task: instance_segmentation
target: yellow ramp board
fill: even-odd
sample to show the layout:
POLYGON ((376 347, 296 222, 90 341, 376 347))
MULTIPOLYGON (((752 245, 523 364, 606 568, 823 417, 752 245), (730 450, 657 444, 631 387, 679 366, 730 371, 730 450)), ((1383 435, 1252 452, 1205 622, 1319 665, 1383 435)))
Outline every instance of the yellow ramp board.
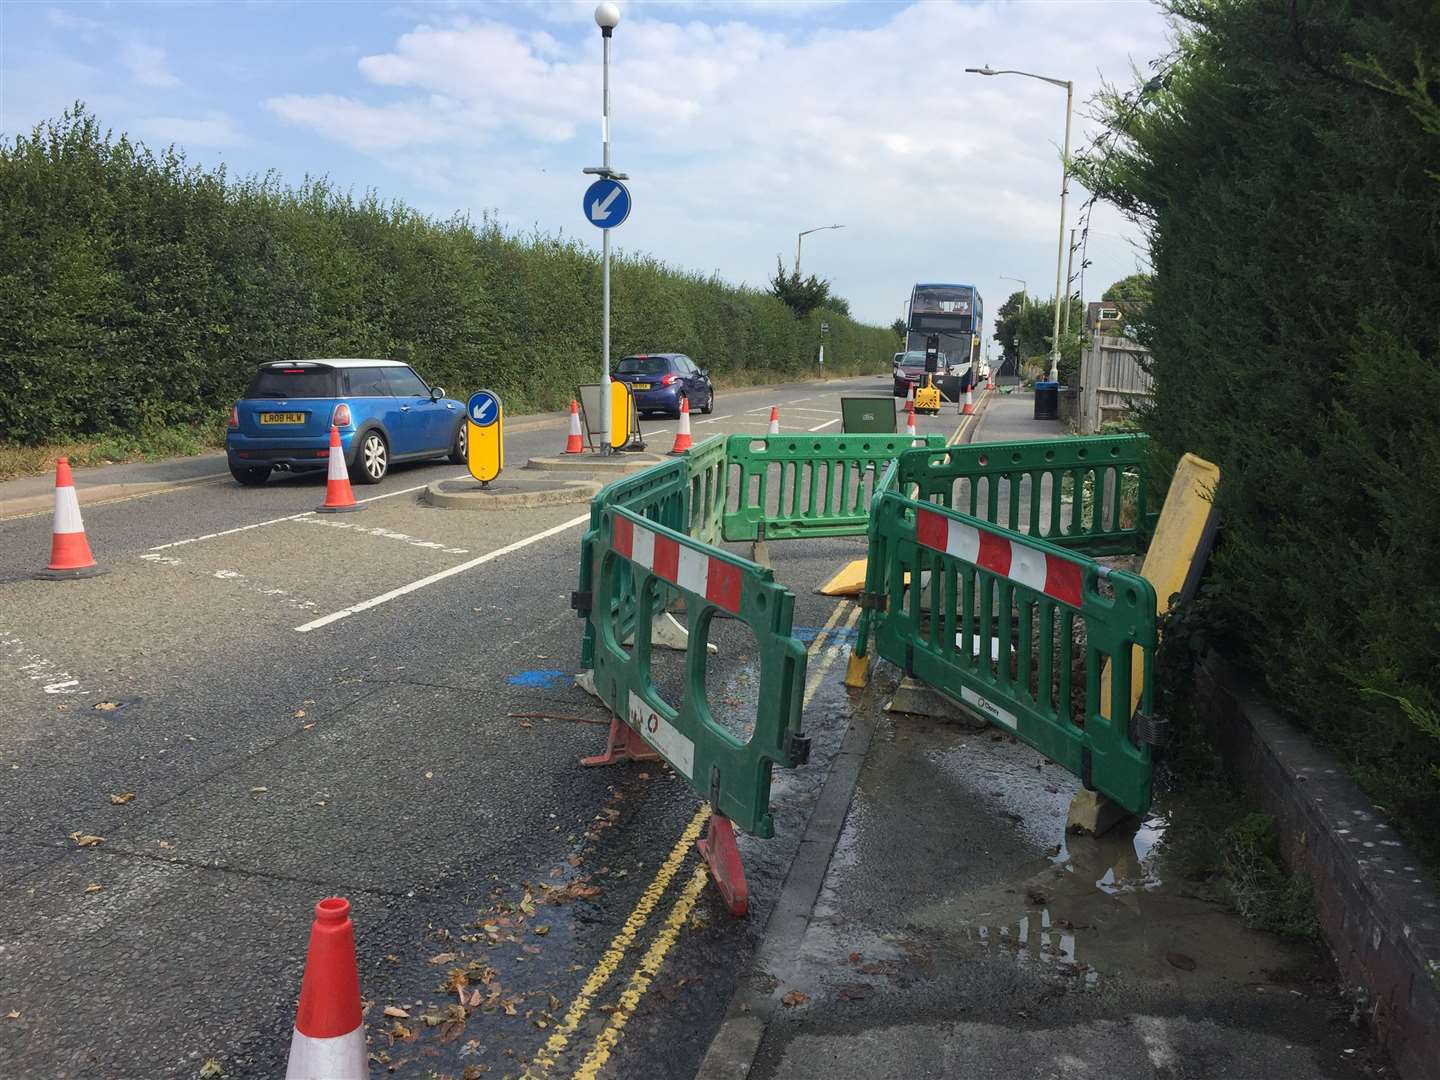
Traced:
POLYGON ((863 590, 866 573, 867 559, 861 558, 848 563, 818 589, 819 594, 830 596, 848 596, 859 595, 863 590))
MULTIPOLYGON (((1193 592, 1213 539, 1214 510, 1213 495, 1221 478, 1218 466, 1187 452, 1177 466, 1141 569, 1141 575, 1154 586, 1158 616, 1169 610, 1171 597, 1177 593, 1187 599, 1193 592)), ((1143 671, 1140 651, 1135 649, 1132 670, 1130 714, 1138 707, 1143 687, 1143 671)), ((1100 707, 1102 714, 1108 714, 1111 700, 1111 672, 1108 660, 1102 672, 1100 707)))

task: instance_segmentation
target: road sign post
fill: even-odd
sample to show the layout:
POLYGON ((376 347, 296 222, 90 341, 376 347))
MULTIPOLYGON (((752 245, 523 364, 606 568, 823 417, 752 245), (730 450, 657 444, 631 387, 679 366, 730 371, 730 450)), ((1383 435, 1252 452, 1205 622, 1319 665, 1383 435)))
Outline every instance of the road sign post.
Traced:
POLYGON ((609 69, 610 40, 620 19, 620 11, 616 4, 606 0, 595 8, 594 18, 602 33, 602 167, 582 169, 584 173, 602 177, 589 187, 582 202, 587 221, 602 229, 602 291, 601 454, 611 453, 610 333, 610 229, 624 221, 630 210, 630 194, 620 182, 628 177, 611 169, 609 129, 609 69))
POLYGON ((503 406, 497 395, 487 390, 481 390, 472 395, 467 404, 467 466, 470 474, 484 485, 498 477, 504 466, 503 421, 503 406))

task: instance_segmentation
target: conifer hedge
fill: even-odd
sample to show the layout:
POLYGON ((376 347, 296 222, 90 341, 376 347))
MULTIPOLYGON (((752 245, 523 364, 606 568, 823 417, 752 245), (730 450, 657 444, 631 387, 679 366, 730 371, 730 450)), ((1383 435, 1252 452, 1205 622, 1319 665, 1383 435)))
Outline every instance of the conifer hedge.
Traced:
MULTIPOLYGON (((159 153, 102 130, 94 115, 80 107, 0 147, 0 441, 27 444, 169 424, 212 423, 224 415, 260 361, 301 357, 372 356, 406 360, 457 397, 483 385, 502 393, 511 412, 562 407, 600 368, 599 257, 567 238, 507 233, 491 221, 435 220, 371 194, 357 199, 319 179, 291 189, 272 176, 231 181, 223 170, 197 167, 173 148, 159 153)), ((802 321, 771 295, 682 272, 642 255, 622 255, 612 263, 612 352, 683 351, 719 378, 804 377, 815 374, 820 322, 829 322, 825 372, 884 371, 894 343, 888 328, 866 326, 834 311, 818 310, 802 321)))
POLYGON ((1220 464, 1223 531, 1204 602, 1221 649, 1246 660, 1292 717, 1328 742, 1431 860, 1440 859, 1440 5, 1433 0, 1167 0, 1183 31, 1175 54, 1143 86, 1107 95, 1101 107, 1114 136, 1081 162, 1083 182, 1147 226, 1156 278, 1144 332, 1154 357, 1155 399, 1142 422, 1169 461, 1190 450, 1220 464))

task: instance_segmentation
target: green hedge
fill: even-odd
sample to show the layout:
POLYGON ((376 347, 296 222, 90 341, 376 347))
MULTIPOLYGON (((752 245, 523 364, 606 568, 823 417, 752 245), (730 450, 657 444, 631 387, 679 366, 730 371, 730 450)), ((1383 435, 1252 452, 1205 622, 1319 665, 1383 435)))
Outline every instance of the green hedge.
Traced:
POLYGON ((1171 462, 1188 449, 1220 464, 1223 533, 1203 603, 1224 651, 1246 658, 1290 715, 1325 739, 1430 860, 1440 860, 1440 94, 1440 5, 1432 0, 1361 4, 1343 0, 1173 0, 1165 6, 1184 21, 1177 52, 1159 77, 1103 103, 1117 143, 1087 156, 1082 179, 1148 227, 1156 280, 1144 332, 1154 357, 1155 401, 1142 421, 1171 462))
MULTIPOLYGON (((383 356, 410 362, 459 397, 484 384, 501 392, 512 412, 563 406, 600 368, 600 268, 598 256, 566 238, 506 233, 491 221, 431 220, 400 204, 339 192, 322 179, 291 190, 272 176, 231 183, 223 171, 198 168, 173 149, 158 154, 102 131, 94 117, 79 107, 0 148, 0 441, 35 443, 162 424, 213 423, 243 389, 257 362, 310 356, 383 356)), ((829 322, 825 372, 885 371, 894 346, 891 332, 822 310, 801 321, 770 295, 685 273, 644 256, 624 256, 612 263, 612 345, 615 356, 646 350, 684 351, 720 379, 814 375, 820 321, 829 322)))

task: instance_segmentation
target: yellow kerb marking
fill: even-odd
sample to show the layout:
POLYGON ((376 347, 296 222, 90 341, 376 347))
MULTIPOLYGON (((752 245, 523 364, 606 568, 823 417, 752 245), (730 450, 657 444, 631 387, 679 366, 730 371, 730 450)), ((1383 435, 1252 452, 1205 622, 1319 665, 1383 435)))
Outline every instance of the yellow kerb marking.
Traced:
POLYGON ((606 1063, 629 1017, 633 1014, 683 927, 708 879, 708 868, 703 864, 697 866, 671 911, 661 931, 644 955, 638 969, 631 977, 605 1029, 600 1033, 594 1046, 573 1075, 574 1080, 593 1080, 606 1063))
MULTIPOLYGON (((708 804, 703 804, 687 826, 605 953, 588 976, 560 1023, 522 1075, 522 1080, 539 1080, 556 1061, 593 1005, 594 998, 612 977, 682 865, 712 813, 708 804)), ((621 999, 621 1009, 638 978, 648 967, 652 973, 645 977, 634 997, 637 1004, 678 934, 709 874, 702 863, 680 896, 659 936, 647 951, 640 967, 621 999), (685 914, 676 917, 682 906, 685 914)), ((604 1046, 604 1052, 593 1068, 603 1065, 628 1016, 617 1011, 576 1075, 594 1075, 584 1071, 604 1046), (603 1042, 614 1028, 608 1046, 603 1042)), ((838 654, 833 647, 808 681, 801 707, 809 704, 822 676, 838 654)), ((821 647, 849 604, 843 602, 835 608, 810 647, 812 653, 821 647)), ((852 607, 847 626, 857 621, 860 609, 852 607)))
POLYGON ((681 835, 616 936, 586 980, 561 1022, 535 1057, 524 1076, 533 1078, 539 1076, 554 1063, 555 1057, 565 1049, 578 1026, 590 1010, 595 996, 606 984, 623 961, 627 949, 632 945, 697 840, 711 813, 709 804, 702 804, 681 835))

